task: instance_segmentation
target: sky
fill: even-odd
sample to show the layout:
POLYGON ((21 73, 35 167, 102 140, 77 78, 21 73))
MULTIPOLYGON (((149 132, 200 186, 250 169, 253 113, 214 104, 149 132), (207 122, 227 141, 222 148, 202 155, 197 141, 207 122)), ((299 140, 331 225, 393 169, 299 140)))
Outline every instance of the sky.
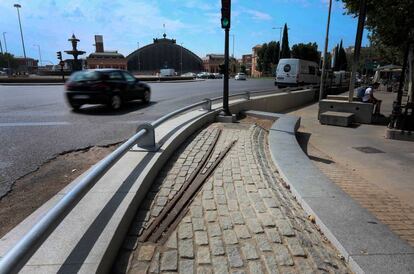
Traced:
MULTIPOLYGON (((70 43, 66 40, 74 33, 80 40, 77 48, 88 53, 94 52, 94 35, 99 34, 104 36, 104 50, 117 50, 126 56, 138 48, 153 42, 153 38, 160 38, 164 32, 163 24, 168 38, 172 38, 201 57, 208 53, 224 53, 224 33, 220 24, 221 0, 89 0, 1 0, 0 5, 0 34, 5 33, 8 51, 17 56, 23 56, 17 13, 12 4, 18 3, 22 6, 20 13, 27 56, 39 59, 38 46, 39 44, 44 63, 56 63, 56 52, 71 49, 70 43)), ((324 46, 328 8, 328 0, 232 0, 230 54, 233 50, 233 37, 234 39, 234 54, 238 59, 244 54, 250 54, 253 46, 274 40, 278 41, 280 37, 279 29, 275 29, 287 23, 289 30, 289 46, 298 43, 316 42, 322 51, 324 46)), ((342 2, 333 0, 329 41, 329 50, 343 39, 344 47, 353 46, 355 39, 357 19, 345 14, 342 2)), ((367 31, 364 31, 363 45, 368 44, 367 31)), ((1 34, 1 41, 4 49, 4 40, 1 34)), ((64 53, 64 58, 71 58, 64 53)))

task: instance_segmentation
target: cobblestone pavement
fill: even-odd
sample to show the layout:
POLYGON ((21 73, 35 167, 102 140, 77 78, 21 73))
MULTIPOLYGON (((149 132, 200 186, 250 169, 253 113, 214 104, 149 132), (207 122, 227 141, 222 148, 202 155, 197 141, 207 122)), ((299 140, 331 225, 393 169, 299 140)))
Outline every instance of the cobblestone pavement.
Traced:
POLYGON ((256 125, 245 123, 221 125, 217 123, 209 126, 183 145, 160 174, 139 210, 121 251, 113 268, 114 273, 257 273, 349 273, 350 271, 336 251, 310 220, 281 180, 270 159, 267 148, 267 131, 256 125), (219 128, 223 129, 217 144, 211 161, 231 142, 237 138, 237 142, 194 198, 187 213, 165 243, 138 242, 138 238, 160 213, 166 204, 174 197, 190 174, 197 167, 219 128))
POLYGON ((395 233, 405 240, 414 247, 414 208, 401 202, 399 198, 394 196, 383 189, 369 182, 348 168, 336 162, 327 155, 309 143, 307 146, 307 152, 310 158, 316 166, 336 184, 362 206, 367 209, 382 222, 387 225, 395 233))

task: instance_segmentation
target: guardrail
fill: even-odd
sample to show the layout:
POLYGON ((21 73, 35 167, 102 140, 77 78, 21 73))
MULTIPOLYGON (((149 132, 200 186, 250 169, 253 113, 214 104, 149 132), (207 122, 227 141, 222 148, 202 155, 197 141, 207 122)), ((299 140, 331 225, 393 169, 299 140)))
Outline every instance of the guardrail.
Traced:
MULTIPOLYGON (((54 207, 47 212, 13 248, 8 251, 4 257, 0 259, 0 274, 17 273, 25 264, 60 223, 64 218, 111 167, 128 151, 135 145, 151 150, 158 150, 158 145, 155 140, 155 129, 163 123, 171 118, 197 107, 202 107, 204 110, 211 111, 213 101, 222 100, 222 96, 209 99, 205 99, 197 103, 179 109, 164 116, 151 123, 145 123, 139 126, 135 135, 134 135, 123 144, 93 167, 54 207)), ((231 95, 228 97, 241 97, 249 101, 252 94, 272 93, 276 90, 265 90, 263 91, 250 92, 248 91, 231 95)), ((282 91, 287 91, 291 88, 287 88, 282 91)))

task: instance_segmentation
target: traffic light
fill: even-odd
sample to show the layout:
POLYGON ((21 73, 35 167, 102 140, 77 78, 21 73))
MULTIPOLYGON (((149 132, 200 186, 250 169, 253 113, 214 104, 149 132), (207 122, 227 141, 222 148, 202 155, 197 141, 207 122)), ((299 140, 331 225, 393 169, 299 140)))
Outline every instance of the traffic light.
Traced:
POLYGON ((222 6, 221 13, 222 15, 221 20, 221 24, 223 29, 228 29, 230 28, 231 10, 231 0, 222 0, 222 6))
POLYGON ((62 55, 61 51, 58 51, 57 54, 57 59, 62 60, 62 55))
POLYGON ((219 67, 219 73, 224 75, 225 73, 225 65, 224 64, 220 64, 219 67))

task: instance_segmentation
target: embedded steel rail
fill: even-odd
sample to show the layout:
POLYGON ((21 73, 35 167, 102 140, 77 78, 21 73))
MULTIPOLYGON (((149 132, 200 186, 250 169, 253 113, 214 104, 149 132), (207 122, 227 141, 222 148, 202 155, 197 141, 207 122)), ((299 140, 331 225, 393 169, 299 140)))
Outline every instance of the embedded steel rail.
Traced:
MULTIPOLYGON (((138 127, 136 135, 134 135, 123 144, 93 167, 72 189, 29 230, 21 240, 0 259, 0 274, 16 273, 20 270, 65 217, 86 194, 122 156, 136 144, 151 150, 157 150, 157 145, 155 142, 155 133, 154 129, 173 117, 195 108, 202 106, 204 110, 210 111, 212 106, 212 101, 222 100, 223 97, 217 97, 210 99, 205 99, 197 103, 181 108, 162 117, 151 123, 146 123, 138 127)), ((258 94, 274 92, 274 90, 263 90, 265 91, 249 92, 249 91, 230 95, 229 97, 242 97, 249 101, 252 94, 258 94)))

